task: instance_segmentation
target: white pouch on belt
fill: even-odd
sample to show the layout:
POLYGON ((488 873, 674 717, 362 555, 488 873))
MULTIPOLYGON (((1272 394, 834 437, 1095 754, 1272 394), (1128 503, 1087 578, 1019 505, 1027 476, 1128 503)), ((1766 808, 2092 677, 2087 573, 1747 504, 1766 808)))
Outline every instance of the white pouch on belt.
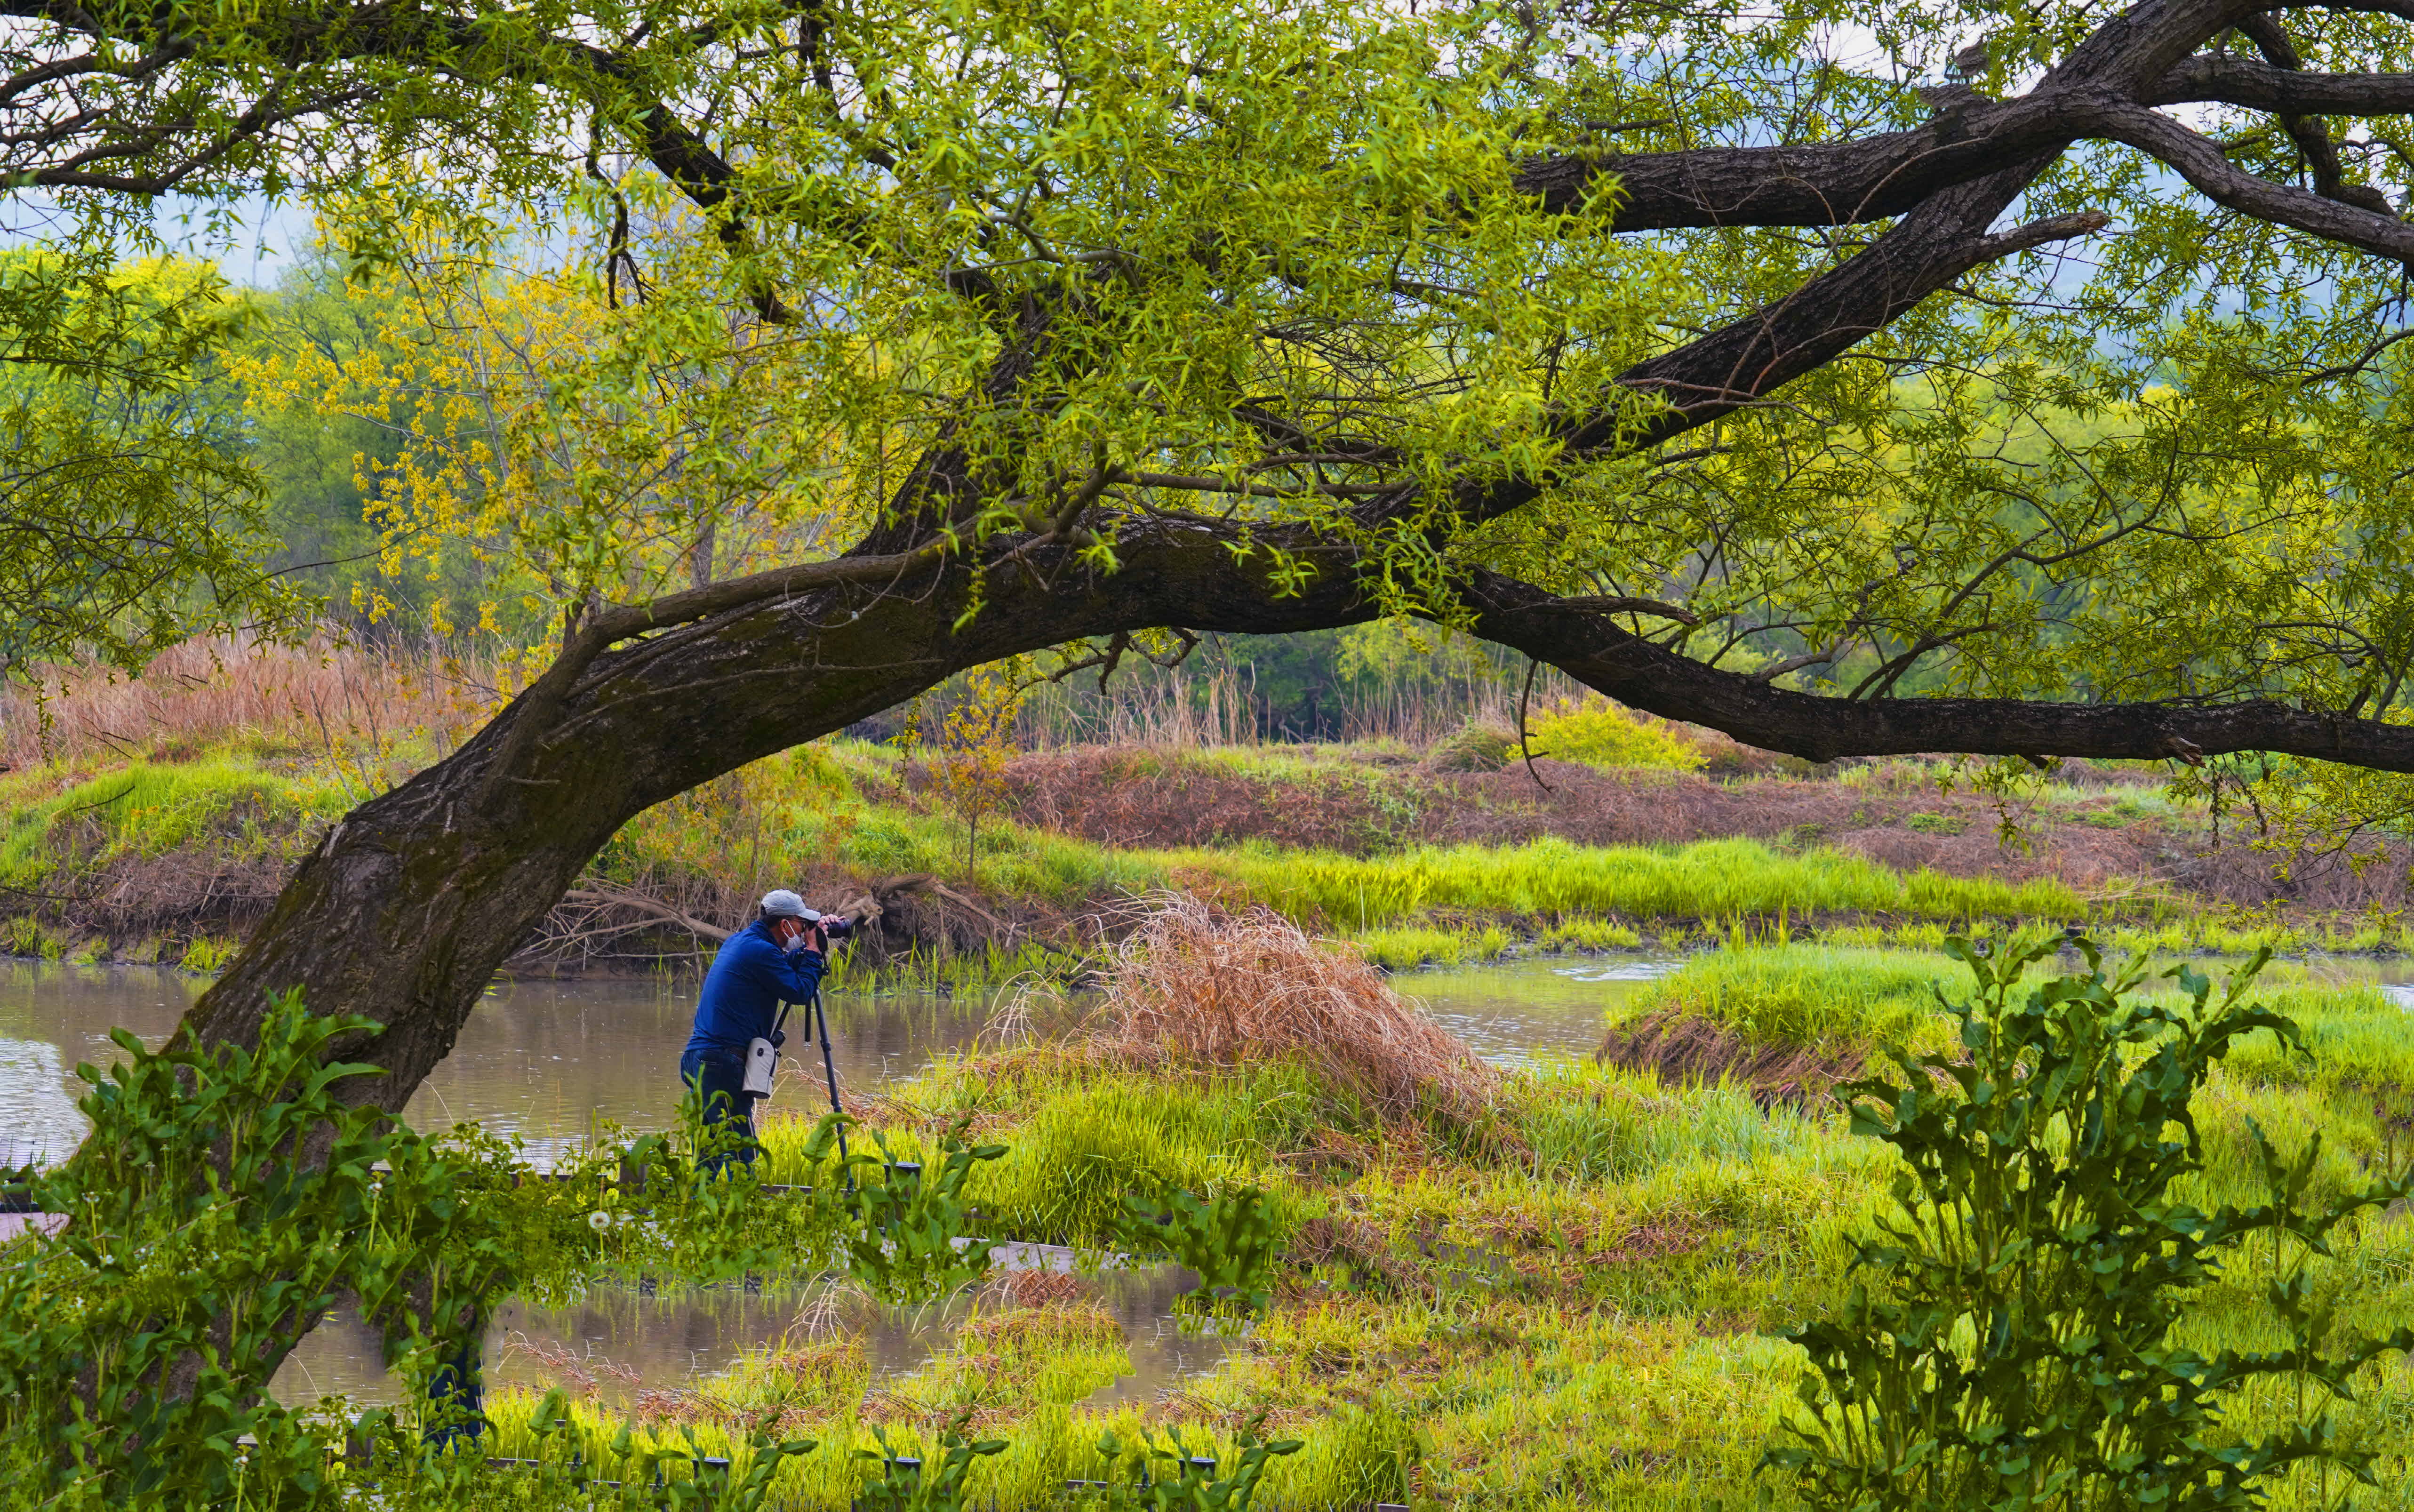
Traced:
POLYGON ((747 1050, 742 1087, 747 1094, 757 1096, 767 1096, 771 1090, 778 1059, 777 1052, 768 1040, 758 1038, 750 1040, 747 1050))

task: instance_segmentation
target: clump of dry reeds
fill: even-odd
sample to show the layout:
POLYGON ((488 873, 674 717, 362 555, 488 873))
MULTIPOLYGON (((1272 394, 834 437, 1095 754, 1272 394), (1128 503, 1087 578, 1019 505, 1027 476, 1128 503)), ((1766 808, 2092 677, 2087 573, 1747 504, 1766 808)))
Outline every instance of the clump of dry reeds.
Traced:
POLYGON ((1261 906, 1232 914, 1184 894, 1158 898, 1107 958, 1101 976, 1103 1001, 1096 1032, 1103 1047, 1136 1059, 1229 1069, 1258 1060, 1298 1057, 1364 1098, 1388 1120, 1402 1121, 1430 1111, 1460 1122, 1474 1122, 1493 1109, 1501 1073, 1394 992, 1380 972, 1354 951, 1319 945, 1287 919, 1261 906))

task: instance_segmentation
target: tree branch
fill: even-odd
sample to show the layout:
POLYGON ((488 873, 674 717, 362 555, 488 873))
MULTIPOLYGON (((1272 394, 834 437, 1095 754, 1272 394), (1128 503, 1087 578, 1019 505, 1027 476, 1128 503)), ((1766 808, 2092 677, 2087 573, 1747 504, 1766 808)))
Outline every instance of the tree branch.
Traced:
POLYGON ((1546 662, 1619 702, 1667 718, 1705 725, 1748 743, 1823 762, 1841 756, 1950 752, 1997 756, 2057 756, 2113 759, 2183 759, 2243 751, 2267 751, 2392 771, 2414 771, 2414 727, 2314 711, 2266 699, 2208 705, 2165 702, 2098 705, 1985 698, 1924 698, 1857 701, 1783 691, 1749 675, 1716 670, 1665 650, 1528 585, 1495 574, 1479 573, 1465 584, 1463 601, 1474 611, 1473 633, 1546 662))

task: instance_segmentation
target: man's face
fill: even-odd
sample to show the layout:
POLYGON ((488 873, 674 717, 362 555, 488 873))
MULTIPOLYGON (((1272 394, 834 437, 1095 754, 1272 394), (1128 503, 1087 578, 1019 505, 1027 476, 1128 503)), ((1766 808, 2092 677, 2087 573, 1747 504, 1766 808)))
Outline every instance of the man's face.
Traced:
POLYGON ((805 933, 807 925, 803 920, 792 917, 782 917, 775 921, 774 928, 775 938, 784 945, 805 933))

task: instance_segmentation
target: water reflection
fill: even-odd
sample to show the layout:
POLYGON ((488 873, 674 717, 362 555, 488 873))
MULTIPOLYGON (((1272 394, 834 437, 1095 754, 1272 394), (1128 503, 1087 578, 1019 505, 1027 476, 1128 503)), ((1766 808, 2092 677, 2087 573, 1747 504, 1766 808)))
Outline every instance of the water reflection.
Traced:
POLYGON ((1590 1055, 1602 1042, 1604 1016, 1650 982, 1682 966, 1682 958, 1604 957, 1582 959, 1544 959, 1406 973, 1393 980, 1396 990, 1420 1003, 1439 1023, 1467 1040, 1483 1058, 1503 1066, 1533 1066, 1551 1059, 1590 1055))
MULTIPOLYGON (((500 982, 475 1006, 451 1055, 431 1072, 404 1112, 407 1122, 425 1130, 472 1120, 498 1133, 521 1137, 537 1164, 608 1122, 637 1130, 663 1128, 675 1112, 678 1092, 675 1065, 692 1023, 694 978, 660 978, 500 982)), ((121 1025, 154 1048, 164 1041, 204 983, 180 972, 141 967, 93 968, 0 961, 0 1163, 58 1160, 80 1143, 86 1126, 73 1105, 84 1088, 71 1072, 80 1060, 105 1067, 123 1057, 108 1030, 121 1025)), ((827 1004, 841 1086, 867 1088, 920 1071, 937 1055, 968 1047, 988 1014, 985 1000, 960 1001, 927 994, 831 994, 827 1004)), ((789 1055, 810 1055, 812 1087, 820 1087, 819 1054, 792 1031, 789 1055)))
POLYGON ((23 962, 0 962, 0 1164, 58 1160, 73 1150, 86 1130, 75 1104, 86 1088, 72 1071, 81 1061, 106 1067, 122 1058, 124 1053, 110 1039, 111 1028, 123 1025, 155 1047, 166 1039, 203 983, 197 977, 156 968, 89 968, 23 962))
MULTIPOLYGON (((598 1285, 574 1306, 544 1310, 515 1299, 497 1309, 484 1337, 485 1379, 489 1388, 523 1387, 541 1392, 558 1385, 610 1407, 626 1408, 642 1390, 677 1386, 711 1391, 711 1383, 743 1356, 808 1337, 810 1318, 828 1283, 773 1278, 747 1285, 667 1288, 657 1295, 626 1285, 598 1285)), ((1172 1308, 1197 1279, 1175 1266, 1084 1276, 1082 1290, 1124 1325, 1133 1370, 1093 1395, 1093 1405, 1149 1401, 1180 1380, 1214 1370, 1240 1340, 1237 1337, 1185 1329, 1172 1308)), ((362 1405, 393 1402, 402 1387, 382 1367, 380 1334, 347 1308, 320 1325, 288 1358, 270 1386, 273 1396, 290 1405, 340 1394, 362 1405)), ((883 1309, 847 1330, 864 1343, 873 1391, 922 1371, 949 1348, 974 1304, 960 1298, 945 1306, 916 1310, 883 1309)))
MULTIPOLYGON (((474 1009, 454 1051, 415 1095, 405 1116, 423 1130, 469 1119, 521 1139, 539 1161, 609 1122, 634 1129, 660 1128, 676 1105, 675 1062, 693 1013, 692 978, 499 983, 474 1009)), ((575 1307, 548 1310, 513 1300, 497 1310, 485 1343, 491 1381, 499 1385, 593 1386, 598 1400, 623 1403, 645 1386, 705 1385, 746 1352, 769 1348, 790 1333, 819 1284, 774 1277, 755 1288, 676 1288, 652 1296, 628 1286, 598 1286, 575 1307)), ((120 1024, 152 1045, 163 1042, 200 989, 199 981, 171 971, 0 963, 0 1160, 58 1159, 83 1136, 72 1068, 80 1059, 106 1066, 123 1055, 107 1031, 120 1024)), ((1400 984, 1486 1055, 1507 1063, 1590 1051, 1605 1007, 1675 962, 1538 963, 1406 977, 1400 984)), ((987 1017, 987 1005, 920 995, 831 995, 827 1005, 841 1085, 864 1089, 920 1072, 938 1055, 969 1048, 987 1017)), ((1187 1278, 1166 1267, 1085 1282, 1124 1324, 1135 1370, 1099 1392, 1096 1401, 1148 1400, 1178 1381, 1217 1369, 1233 1341, 1185 1330, 1170 1310, 1187 1278)), ((289 1403, 340 1393, 364 1403, 393 1400, 377 1334, 353 1312, 337 1312, 291 1356, 272 1390, 289 1403)), ((926 1368, 962 1319, 961 1305, 916 1319, 883 1318, 866 1335, 874 1387, 926 1368)), ((819 1048, 791 1038, 812 1078, 783 1083, 783 1097, 819 1093, 819 1048)))

